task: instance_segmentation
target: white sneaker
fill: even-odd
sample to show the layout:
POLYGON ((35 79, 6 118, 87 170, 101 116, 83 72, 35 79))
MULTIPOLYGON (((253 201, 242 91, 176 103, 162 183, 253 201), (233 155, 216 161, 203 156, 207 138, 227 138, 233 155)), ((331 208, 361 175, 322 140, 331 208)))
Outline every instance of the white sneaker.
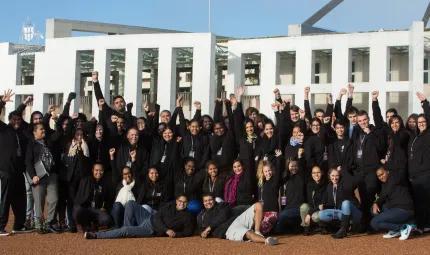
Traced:
POLYGON ((277 239, 272 237, 268 237, 265 241, 265 244, 268 245, 276 245, 278 244, 278 240, 277 239))
POLYGON ((398 237, 402 234, 401 233, 396 231, 389 231, 388 233, 383 236, 383 238, 387 239, 391 238, 398 237))
POLYGON ((407 240, 409 237, 410 233, 412 229, 412 227, 408 224, 406 224, 405 228, 401 230, 401 238, 400 236, 399 240, 407 240))

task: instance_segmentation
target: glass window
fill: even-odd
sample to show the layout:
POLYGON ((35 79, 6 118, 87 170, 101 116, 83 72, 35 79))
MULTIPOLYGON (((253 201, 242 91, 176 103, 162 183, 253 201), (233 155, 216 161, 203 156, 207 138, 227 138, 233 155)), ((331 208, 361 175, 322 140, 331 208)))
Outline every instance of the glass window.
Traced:
POLYGON ((428 75, 428 72, 424 72, 424 84, 428 84, 429 82, 428 77, 429 79, 428 75))
POLYGON ((315 74, 320 74, 320 63, 315 63, 315 74))
POLYGON ((424 59, 424 70, 428 70, 428 67, 429 59, 424 59))

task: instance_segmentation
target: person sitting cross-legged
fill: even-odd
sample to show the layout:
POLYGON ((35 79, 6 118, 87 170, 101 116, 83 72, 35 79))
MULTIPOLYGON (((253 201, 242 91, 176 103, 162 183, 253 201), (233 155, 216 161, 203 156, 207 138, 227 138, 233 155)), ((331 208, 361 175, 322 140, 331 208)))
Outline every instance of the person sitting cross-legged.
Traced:
POLYGON ((160 209, 154 216, 138 203, 132 200, 128 202, 125 207, 124 220, 124 227, 106 232, 98 232, 96 233, 86 232, 84 236, 87 239, 105 239, 141 237, 162 236, 168 236, 172 238, 187 237, 192 235, 195 228, 195 218, 191 212, 187 211, 188 198, 184 195, 179 195, 176 199, 176 204, 167 204, 160 209))

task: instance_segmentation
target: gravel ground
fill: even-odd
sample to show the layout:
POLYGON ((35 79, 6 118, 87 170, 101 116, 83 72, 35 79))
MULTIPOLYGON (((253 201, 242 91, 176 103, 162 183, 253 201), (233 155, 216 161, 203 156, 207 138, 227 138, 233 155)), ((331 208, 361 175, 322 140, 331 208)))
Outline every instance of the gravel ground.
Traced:
POLYGON ((335 240, 328 236, 322 236, 318 234, 306 237, 300 235, 279 237, 280 245, 271 247, 265 245, 245 242, 241 243, 216 239, 208 239, 204 240, 199 237, 186 238, 180 239, 158 238, 124 239, 108 240, 85 240, 82 235, 69 233, 40 235, 36 233, 13 235, 6 237, 0 237, 0 246, 3 254, 93 254, 97 253, 110 254, 126 253, 127 255, 136 254, 142 254, 150 250, 152 254, 260 254, 266 253, 271 254, 369 254, 375 255, 380 254, 430 254, 430 235, 412 237, 406 241, 400 241, 396 238, 388 240, 382 239, 382 234, 368 235, 354 235, 342 240, 335 240))

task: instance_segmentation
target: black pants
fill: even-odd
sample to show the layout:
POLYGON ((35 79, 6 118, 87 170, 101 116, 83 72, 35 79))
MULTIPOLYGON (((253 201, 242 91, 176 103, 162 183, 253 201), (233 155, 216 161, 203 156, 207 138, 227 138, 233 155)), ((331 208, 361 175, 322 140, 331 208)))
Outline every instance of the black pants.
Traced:
POLYGON ((9 218, 9 210, 11 205, 14 215, 14 222, 13 229, 23 229, 26 218, 26 194, 25 181, 24 176, 22 172, 18 172, 11 175, 0 173, 0 230, 4 230, 8 222, 9 218))
POLYGON ((84 227, 90 227, 92 222, 98 226, 106 226, 110 225, 111 221, 110 215, 105 211, 99 210, 101 209, 96 209, 89 207, 83 207, 75 204, 73 212, 73 217, 75 220, 76 224, 82 225, 84 227))
POLYGON ((76 227, 76 226, 74 218, 70 216, 73 215, 74 207, 74 202, 77 192, 79 188, 80 181, 81 179, 74 176, 73 176, 69 183, 68 184, 68 192, 67 213, 69 217, 69 227, 76 227))
MULTIPOLYGON (((68 187, 68 183, 67 181, 59 180, 58 186, 59 190, 59 196, 57 204, 58 223, 63 224, 67 223, 66 217, 66 213, 67 203, 69 200, 68 191, 69 193, 68 187)), ((70 214, 69 217, 71 216, 70 214)))
POLYGON ((430 187, 429 183, 430 181, 430 177, 422 177, 411 179, 411 184, 413 192, 413 198, 415 206, 415 217, 417 228, 422 230, 429 225, 429 221, 430 219, 429 215, 430 211, 430 187))
POLYGON ((370 211, 373 204, 376 198, 376 195, 379 191, 379 183, 377 178, 376 173, 362 174, 361 172, 357 173, 358 172, 354 173, 356 177, 362 177, 358 187, 359 194, 360 196, 361 210, 363 214, 362 217, 362 223, 366 226, 370 226, 370 222, 372 218, 370 211))

